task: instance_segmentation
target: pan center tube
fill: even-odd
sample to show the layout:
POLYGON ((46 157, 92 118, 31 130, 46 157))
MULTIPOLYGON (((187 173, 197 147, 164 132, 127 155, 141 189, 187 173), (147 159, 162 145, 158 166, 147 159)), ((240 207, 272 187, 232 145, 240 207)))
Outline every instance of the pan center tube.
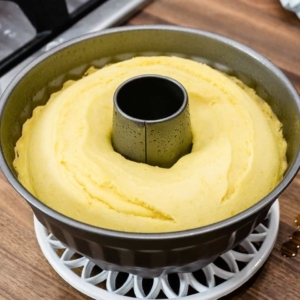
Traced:
POLYGON ((130 160, 164 168, 169 168, 175 164, 183 155, 187 154, 191 151, 192 143, 192 135, 188 102, 188 96, 184 87, 177 81, 168 77, 156 75, 142 75, 130 79, 122 83, 117 89, 114 95, 113 128, 112 129, 112 143, 114 150, 130 160))

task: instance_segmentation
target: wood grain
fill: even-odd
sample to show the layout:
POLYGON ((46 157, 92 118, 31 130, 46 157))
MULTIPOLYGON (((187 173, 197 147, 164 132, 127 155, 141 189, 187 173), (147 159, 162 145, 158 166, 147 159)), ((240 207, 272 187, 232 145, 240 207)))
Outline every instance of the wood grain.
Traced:
MULTIPOLYGON (((300 21, 293 13, 283 10, 278 0, 216 0, 212 1, 198 0, 156 0, 126 24, 132 25, 141 24, 169 24, 186 26, 210 31, 227 36, 243 43, 260 52, 282 69, 300 92, 300 21)), ((42 255, 36 240, 33 227, 33 216, 31 210, 24 200, 17 194, 0 173, 0 256, 1 260, 0 271, 0 299, 90 299, 75 290, 63 281, 50 266, 42 255)), ((295 229, 294 219, 296 215, 300 213, 300 174, 280 197, 281 212, 279 233, 276 244, 270 257, 263 268, 248 282, 235 292, 222 299, 241 299, 245 300, 256 299, 284 299, 295 300, 300 298, 300 255, 293 259, 288 259, 281 256, 280 249, 281 245, 295 229)))

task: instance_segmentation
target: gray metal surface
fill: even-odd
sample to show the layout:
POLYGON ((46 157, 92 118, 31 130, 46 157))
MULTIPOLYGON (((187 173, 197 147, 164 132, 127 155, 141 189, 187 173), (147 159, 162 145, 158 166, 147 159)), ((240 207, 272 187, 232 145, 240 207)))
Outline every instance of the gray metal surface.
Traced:
MULTIPOLYGON (((54 47, 62 43, 85 34, 102 30, 114 26, 119 25, 135 13, 154 0, 110 0, 94 10, 56 38, 31 56, 25 60, 16 67, 0 78, 0 95, 15 76, 29 63, 42 54, 48 51, 54 47)), ((36 33, 25 24, 27 20, 25 16, 25 21, 21 17, 19 21, 13 17, 14 18, 9 20, 9 24, 16 22, 13 28, 17 27, 18 31, 23 26, 25 31, 28 31, 28 34, 24 35, 24 39, 19 42, 17 42, 22 44, 31 39, 36 33)), ((77 8, 80 3, 87 0, 67 0, 68 9, 72 11, 77 8)), ((2 44, 6 44, 9 37, 3 35, 0 26, 0 52, 1 54, 2 44)), ((16 8, 19 10, 18 6, 14 5, 13 6, 15 11, 16 8)), ((20 47, 15 40, 16 45, 13 47, 20 47)), ((12 51, 11 47, 8 51, 12 51)), ((0 1, 1 6, 3 1, 0 1)))
POLYGON ((35 37, 36 31, 17 4, 7 1, 0 1, 0 61, 16 50, 23 46, 35 37))
POLYGON ((252 231, 266 216, 269 209, 278 196, 288 185, 296 175, 300 165, 300 101, 298 93, 283 73, 269 61, 258 53, 243 45, 221 36, 197 30, 161 25, 117 28, 95 33, 76 39, 49 51, 19 73, 0 99, 0 166, 7 179, 15 189, 31 206, 38 220, 59 240, 65 245, 88 258, 103 269, 122 271, 147 277, 154 277, 173 272, 190 272, 206 266, 222 253, 231 249, 249 235, 252 231), (216 68, 234 75, 255 89, 258 94, 264 97, 283 124, 283 133, 288 145, 287 153, 288 168, 282 181, 264 198, 248 209, 226 220, 207 226, 184 231, 152 234, 114 231, 88 225, 67 217, 45 205, 26 190, 17 179, 12 163, 14 159, 14 147, 21 134, 22 125, 31 116, 33 108, 46 102, 50 94, 62 88, 63 82, 70 78, 74 79, 74 74, 79 78, 89 66, 95 63, 99 66, 136 56, 151 55, 175 55, 202 61, 216 68))
POLYGON ((89 1, 90 0, 65 0, 68 12, 70 15, 73 12, 82 5, 89 1))

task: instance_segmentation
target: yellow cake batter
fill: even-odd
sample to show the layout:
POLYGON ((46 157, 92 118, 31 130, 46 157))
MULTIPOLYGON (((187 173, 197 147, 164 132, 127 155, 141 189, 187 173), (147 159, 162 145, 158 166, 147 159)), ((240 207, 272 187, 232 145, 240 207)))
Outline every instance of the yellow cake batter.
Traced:
POLYGON ((21 182, 29 191, 48 206, 70 217, 92 225, 123 231, 138 232, 164 232, 195 228, 222 220, 241 212, 254 204, 270 192, 281 179, 286 168, 286 143, 282 136, 281 125, 267 104, 250 89, 239 81, 207 66, 190 60, 174 57, 140 57, 107 66, 75 82, 68 81, 61 92, 53 94, 47 104, 34 110, 33 117, 24 124, 23 133, 16 146, 16 157, 14 164, 21 182), (127 79, 143 74, 158 74, 173 78, 181 83, 186 88, 189 98, 193 140, 192 152, 182 158, 169 169, 155 167, 128 160, 113 150, 111 142, 113 99, 113 95, 118 86, 127 79))

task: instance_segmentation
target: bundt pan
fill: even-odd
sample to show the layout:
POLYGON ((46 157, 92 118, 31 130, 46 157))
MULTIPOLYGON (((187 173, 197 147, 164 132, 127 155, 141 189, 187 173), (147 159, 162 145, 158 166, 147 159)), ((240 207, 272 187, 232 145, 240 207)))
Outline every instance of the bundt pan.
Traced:
POLYGON ((268 60, 256 52, 241 44, 219 35, 192 29, 160 25, 116 28, 83 36, 63 44, 51 50, 37 59, 20 72, 2 95, 0 107, 1 121, 0 125, 1 141, 1 149, 0 162, 3 173, 14 188, 29 204, 38 220, 58 239, 68 247, 87 257, 103 269, 129 272, 146 277, 153 277, 173 272, 187 272, 202 268, 214 260, 222 253, 232 248, 249 235, 258 224, 265 218, 271 205, 296 175, 300 162, 299 148, 300 144, 300 112, 299 95, 283 73, 268 60), (205 62, 213 67, 238 77, 246 84, 256 90, 259 95, 265 99, 283 124, 283 134, 288 143, 287 156, 288 168, 283 179, 274 190, 256 204, 245 211, 223 221, 207 226, 179 232, 150 234, 121 232, 91 226, 67 217, 46 206, 27 191, 18 180, 12 164, 14 157, 14 146, 21 134, 22 125, 31 115, 34 108, 45 103, 49 98, 50 94, 60 89, 67 79, 79 79, 90 65, 101 67, 108 63, 119 61, 142 55, 175 55, 205 62))

